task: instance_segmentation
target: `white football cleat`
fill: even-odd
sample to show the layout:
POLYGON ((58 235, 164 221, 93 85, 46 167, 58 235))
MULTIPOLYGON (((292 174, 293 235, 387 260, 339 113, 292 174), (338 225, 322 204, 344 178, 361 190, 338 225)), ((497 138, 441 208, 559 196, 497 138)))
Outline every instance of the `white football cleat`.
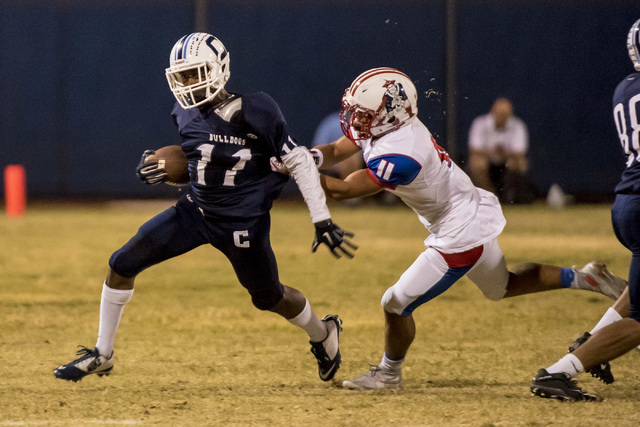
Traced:
POLYGON ((401 371, 395 374, 383 371, 379 366, 374 365, 370 365, 370 371, 352 380, 343 381, 342 386, 347 389, 354 390, 390 389, 397 389, 401 388, 401 371))
POLYGON ((582 269, 578 270, 576 266, 572 267, 576 277, 575 282, 576 288, 585 290, 589 290, 603 294, 614 300, 618 299, 628 284, 627 281, 614 275, 608 271, 605 264, 593 261, 585 265, 582 269))

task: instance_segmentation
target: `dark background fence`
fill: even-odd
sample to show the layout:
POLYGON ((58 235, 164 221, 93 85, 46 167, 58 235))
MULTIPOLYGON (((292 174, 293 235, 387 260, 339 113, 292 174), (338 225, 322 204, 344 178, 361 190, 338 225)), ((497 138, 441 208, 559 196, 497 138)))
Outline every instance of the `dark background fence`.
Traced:
POLYGON ((173 102, 164 74, 171 47, 182 35, 202 29, 219 37, 231 54, 231 78, 226 88, 234 92, 266 91, 279 103, 298 141, 308 146, 318 121, 339 107, 343 91, 360 72, 379 65, 402 69, 415 81, 419 94, 419 115, 443 146, 449 148, 464 168, 467 132, 473 117, 486 112, 497 95, 511 97, 517 114, 527 123, 530 133, 531 179, 541 195, 557 182, 569 193, 587 195, 610 194, 624 165, 612 118, 611 97, 617 82, 633 71, 624 45, 629 27, 640 15, 639 0, 366 0, 236 0, 129 0, 125 1, 71 0, 3 0, 0 4, 0 165, 22 164, 26 167, 29 197, 152 197, 177 191, 167 186, 147 187, 138 182, 133 171, 143 150, 180 142, 169 115, 173 102))

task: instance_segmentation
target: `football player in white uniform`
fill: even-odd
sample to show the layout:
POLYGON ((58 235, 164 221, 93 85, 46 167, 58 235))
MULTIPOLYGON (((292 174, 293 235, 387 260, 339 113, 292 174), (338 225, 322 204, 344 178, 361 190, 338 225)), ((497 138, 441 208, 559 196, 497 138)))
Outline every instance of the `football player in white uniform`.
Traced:
POLYGON ((336 200, 367 196, 383 190, 392 192, 413 209, 430 233, 425 241, 426 249, 382 297, 386 325, 384 351, 381 363, 362 376, 342 383, 344 388, 355 389, 399 388, 401 384, 401 366, 415 335, 415 325, 412 313, 417 307, 444 292, 466 274, 480 289, 486 297, 492 300, 560 288, 588 289, 597 291, 615 299, 622 293, 624 287, 608 276, 604 265, 590 263, 590 271, 528 263, 509 272, 497 239, 506 223, 498 199, 492 193, 474 186, 469 178, 452 160, 417 117, 417 92, 409 76, 392 68, 374 68, 359 75, 343 95, 341 118, 344 136, 330 144, 318 146, 311 150, 319 168, 328 167, 361 151, 367 166, 342 180, 323 175, 320 180, 327 195, 336 200))

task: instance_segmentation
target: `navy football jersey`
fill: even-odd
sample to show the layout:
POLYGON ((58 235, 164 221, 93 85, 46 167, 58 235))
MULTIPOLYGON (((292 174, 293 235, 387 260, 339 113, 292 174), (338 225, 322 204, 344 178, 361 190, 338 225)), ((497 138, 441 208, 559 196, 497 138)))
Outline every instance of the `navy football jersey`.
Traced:
POLYGON ((183 141, 182 148, 188 158, 190 179, 189 196, 207 216, 226 218, 252 218, 268 212, 288 179, 287 175, 273 172, 269 161, 273 156, 277 158, 289 151, 296 145, 281 111, 275 101, 267 93, 259 93, 240 95, 235 94, 221 105, 201 110, 196 108, 185 110, 176 103, 172 113, 183 141), (222 116, 215 111, 224 111, 226 105, 242 107, 226 111, 222 116))
POLYGON ((614 190, 618 194, 640 194, 640 73, 633 73, 619 83, 614 93, 613 100, 613 111, 614 119, 619 138, 626 157, 626 167, 622 174, 621 180, 614 190))

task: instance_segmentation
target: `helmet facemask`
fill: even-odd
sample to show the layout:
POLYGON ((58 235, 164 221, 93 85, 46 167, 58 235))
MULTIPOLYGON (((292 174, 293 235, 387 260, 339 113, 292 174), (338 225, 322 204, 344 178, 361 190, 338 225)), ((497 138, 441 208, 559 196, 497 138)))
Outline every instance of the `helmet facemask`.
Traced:
POLYGON ((167 69, 166 76, 170 87, 177 100, 184 109, 197 107, 209 101, 213 100, 224 87, 224 82, 219 78, 214 77, 214 67, 209 62, 202 62, 198 64, 189 64, 185 67, 176 67, 167 69))
POLYGON ((343 99, 343 104, 340 116, 340 119, 342 130, 345 136, 354 141, 359 140, 365 140, 373 137, 370 126, 374 118, 375 112, 357 105, 351 105, 347 100, 343 99))
POLYGON ((627 45, 629 56, 634 66, 635 70, 640 72, 640 18, 634 24, 629 31, 627 41, 627 45))

